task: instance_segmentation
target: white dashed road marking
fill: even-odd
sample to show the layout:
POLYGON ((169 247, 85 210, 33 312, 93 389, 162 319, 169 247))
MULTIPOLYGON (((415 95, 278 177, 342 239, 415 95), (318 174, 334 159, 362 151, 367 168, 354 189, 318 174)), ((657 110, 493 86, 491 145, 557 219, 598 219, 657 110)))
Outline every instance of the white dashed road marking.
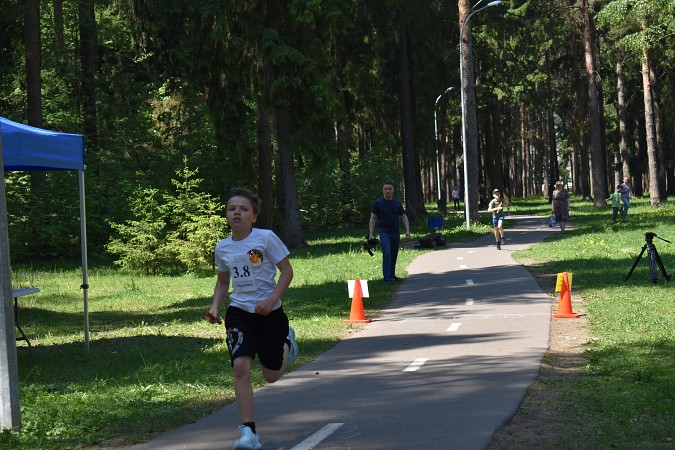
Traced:
POLYGON ((461 325, 461 323, 452 323, 448 328, 446 331, 457 331, 461 325))
POLYGON ((407 368, 402 371, 404 372, 411 372, 416 371, 424 365, 428 359, 429 358, 416 358, 414 362, 410 364, 407 368))
POLYGON ((329 423, 323 427, 318 431, 290 450, 311 450, 342 426, 345 424, 343 423, 329 423))

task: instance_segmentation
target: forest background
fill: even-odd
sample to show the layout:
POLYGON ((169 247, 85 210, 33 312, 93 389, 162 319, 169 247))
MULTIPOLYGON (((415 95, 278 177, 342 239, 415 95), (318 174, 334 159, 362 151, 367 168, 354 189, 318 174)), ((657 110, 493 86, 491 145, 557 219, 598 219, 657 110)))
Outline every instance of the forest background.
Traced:
MULTIPOLYGON (((5 4, 0 24, 0 115, 15 121, 54 130, 86 135, 86 186, 90 252, 97 258, 112 252, 120 265, 145 271, 194 271, 210 267, 212 246, 223 234, 222 204, 229 188, 243 184, 258 190, 266 206, 258 224, 278 231, 289 247, 303 247, 305 231, 365 226, 371 201, 381 193, 382 182, 392 178, 412 220, 425 218, 425 203, 444 205, 453 186, 464 187, 459 45, 460 25, 481 1, 295 0, 281 2, 214 0, 24 0, 5 4)), ((476 171, 469 198, 475 204, 478 185, 502 188, 511 198, 548 194, 555 179, 564 179, 574 194, 600 206, 622 177, 629 177, 635 196, 648 194, 653 208, 675 192, 675 38, 675 0, 509 0, 473 16, 464 44, 473 57, 470 74, 475 78, 475 124, 478 147, 467 154, 476 171)), ((77 174, 64 172, 5 173, 12 261, 76 257, 79 251, 77 174)))

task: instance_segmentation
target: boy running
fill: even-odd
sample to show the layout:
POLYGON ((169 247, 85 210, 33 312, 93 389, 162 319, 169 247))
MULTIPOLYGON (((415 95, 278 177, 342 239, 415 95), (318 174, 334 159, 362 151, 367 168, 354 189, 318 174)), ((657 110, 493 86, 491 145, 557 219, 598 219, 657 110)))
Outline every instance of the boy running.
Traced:
POLYGON ((294 332, 282 307, 281 299, 293 279, 293 270, 288 257, 289 250, 272 231, 253 227, 260 210, 261 202, 258 196, 245 188, 233 188, 227 201, 226 215, 227 221, 232 230, 232 236, 220 241, 215 248, 215 261, 218 271, 211 308, 206 313, 207 319, 213 323, 218 322, 219 306, 228 293, 231 280, 233 289, 226 315, 227 343, 234 372, 234 383, 236 403, 242 423, 239 428, 241 435, 233 445, 233 450, 253 450, 262 448, 255 426, 253 392, 251 381, 251 369, 253 359, 257 353, 265 380, 270 383, 277 381, 297 356, 298 350, 294 332), (274 283, 277 268, 280 272, 278 282, 274 283))
POLYGON ((505 218, 504 214, 504 206, 510 209, 510 205, 507 199, 502 197, 499 189, 493 189, 493 198, 489 203, 487 211, 492 213, 493 228, 497 249, 501 251, 501 244, 505 243, 504 237, 503 222, 505 218))

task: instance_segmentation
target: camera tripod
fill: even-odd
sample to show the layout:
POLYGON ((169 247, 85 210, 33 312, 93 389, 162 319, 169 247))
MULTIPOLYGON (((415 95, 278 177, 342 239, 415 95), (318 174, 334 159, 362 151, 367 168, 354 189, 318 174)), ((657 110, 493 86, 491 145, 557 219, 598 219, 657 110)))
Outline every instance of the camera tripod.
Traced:
POLYGON ((632 274, 646 249, 648 251, 647 256, 650 272, 650 278, 653 283, 656 284, 658 280, 657 267, 658 266, 665 280, 670 281, 671 275, 667 274, 666 270, 662 262, 653 241, 654 236, 655 237, 665 242, 670 243, 670 241, 659 237, 654 232, 647 232, 645 235, 646 242, 627 275, 623 276, 623 282, 627 281, 632 274))

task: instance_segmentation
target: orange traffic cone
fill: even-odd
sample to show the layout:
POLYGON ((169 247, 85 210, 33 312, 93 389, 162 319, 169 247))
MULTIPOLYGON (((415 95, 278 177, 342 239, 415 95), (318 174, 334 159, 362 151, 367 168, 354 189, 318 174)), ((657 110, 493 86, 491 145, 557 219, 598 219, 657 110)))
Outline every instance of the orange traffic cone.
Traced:
POLYGON ((553 312, 552 317, 555 318, 578 318, 579 314, 574 313, 572 309, 571 300, 571 296, 569 288, 569 281, 567 272, 563 272, 563 276, 558 306, 558 310, 553 312))
POLYGON ((354 284, 354 288, 351 307, 350 318, 344 321, 347 323, 354 324, 362 324, 371 322, 371 320, 365 318, 362 296, 362 291, 360 279, 356 279, 354 284))

